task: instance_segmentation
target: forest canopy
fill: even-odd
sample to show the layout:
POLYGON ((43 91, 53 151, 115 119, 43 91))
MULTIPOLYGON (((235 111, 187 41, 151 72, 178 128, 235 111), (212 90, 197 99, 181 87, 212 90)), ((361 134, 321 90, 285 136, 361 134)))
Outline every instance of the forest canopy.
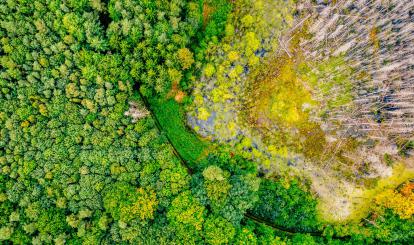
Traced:
MULTIPOLYGON (((311 101, 311 95, 300 83, 302 79, 313 78, 315 89, 326 90, 340 85, 350 91, 352 67, 347 67, 339 74, 335 67, 343 65, 345 55, 321 62, 307 63, 301 52, 284 54, 285 66, 275 65, 284 74, 255 80, 259 85, 266 81, 280 83, 256 90, 258 98, 264 97, 260 108, 276 107, 277 119, 292 125, 299 122, 301 132, 291 139, 288 132, 274 134, 274 138, 283 142, 266 146, 266 151, 261 151, 255 140, 259 137, 243 135, 239 118, 232 117, 235 109, 223 105, 245 105, 239 96, 246 94, 245 88, 251 88, 246 79, 267 72, 275 57, 265 56, 280 49, 275 37, 290 28, 303 14, 298 7, 302 1, 152 0, 18 0, 0 0, 0 244, 349 244, 408 243, 414 239, 414 187, 410 165, 400 164, 403 173, 370 190, 372 202, 361 219, 339 222, 326 219, 320 209, 320 195, 314 188, 311 178, 294 170, 267 168, 276 154, 285 167, 296 165, 287 156, 291 149, 306 148, 310 143, 300 137, 321 133, 321 129, 308 119, 308 111, 302 113, 296 100, 311 101), (266 89, 278 94, 273 97, 265 97, 266 89), (323 87, 316 81, 333 79, 323 87), (222 126, 209 132, 220 122, 222 126)), ((411 141, 403 141, 399 156, 390 154, 383 160, 396 167, 398 159, 410 159, 411 141)), ((320 113, 353 99, 349 93, 331 100, 320 113)), ((350 140, 341 153, 359 145, 350 140)), ((299 45, 301 38, 293 39, 291 50, 299 45)), ((297 35, 304 38, 312 35, 305 31, 297 35)), ((326 160, 318 150, 316 158, 326 160)), ((369 168, 363 165, 357 174, 369 168)))

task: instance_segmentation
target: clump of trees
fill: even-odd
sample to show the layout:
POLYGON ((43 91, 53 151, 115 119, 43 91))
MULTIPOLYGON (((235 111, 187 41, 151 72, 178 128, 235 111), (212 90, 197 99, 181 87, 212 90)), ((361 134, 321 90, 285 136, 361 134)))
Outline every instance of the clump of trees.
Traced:
POLYGON ((192 186, 193 191, 205 206, 207 206, 212 213, 221 215, 234 225, 239 224, 247 210, 252 208, 257 200, 260 181, 257 176, 257 171, 253 163, 246 160, 240 157, 233 157, 224 151, 220 154, 209 155, 204 163, 200 163, 199 168, 205 166, 202 170, 193 175, 192 186))
POLYGON ((403 185, 399 191, 395 190, 386 190, 378 195, 375 199, 375 202, 381 207, 393 209, 395 213, 399 215, 401 219, 407 219, 411 218, 414 214, 414 183, 408 182, 403 185))
POLYGON ((124 64, 129 67, 129 74, 133 80, 140 83, 140 91, 146 96, 150 96, 154 94, 167 94, 174 86, 181 85, 185 90, 187 87, 184 77, 191 77, 190 69, 194 63, 194 55, 192 51, 187 48, 191 43, 200 27, 201 23, 201 14, 198 2, 178 0, 174 1, 153 1, 111 0, 108 5, 108 12, 112 21, 109 25, 107 30, 108 42, 111 49, 122 54, 124 60, 124 64))
POLYGON ((0 240, 19 244, 80 243, 181 243, 188 241, 216 244, 230 243, 235 235, 244 211, 251 206, 249 199, 233 199, 234 194, 255 191, 249 185, 250 178, 227 176, 229 185, 226 203, 214 203, 215 212, 209 211, 208 198, 215 202, 214 183, 207 182, 199 187, 201 192, 207 188, 209 194, 204 201, 191 187, 193 182, 186 169, 179 162, 165 138, 155 127, 153 119, 147 115, 133 118, 133 106, 141 104, 139 96, 133 93, 134 82, 141 84, 141 92, 146 95, 165 92, 174 80, 179 82, 195 61, 192 51, 186 46, 200 23, 198 17, 198 4, 181 1, 136 3, 131 1, 112 1, 107 5, 98 1, 84 2, 73 1, 53 2, 34 1, 29 3, 8 1, 0 3, 1 66, 0 75, 0 129, 0 240), (100 20, 107 10, 112 18, 107 30, 100 20), (232 207, 228 203, 239 203, 238 209, 229 215, 222 210, 232 207), (224 227, 229 233, 216 237, 224 227))
POLYGON ((291 182, 286 182, 282 180, 276 181, 266 179, 261 182, 259 193, 259 200, 252 211, 253 214, 277 225, 299 231, 306 232, 316 231, 320 229, 320 223, 317 217, 317 211, 316 207, 317 203, 316 199, 308 192, 303 190, 296 180, 291 182))
POLYGON ((1 42, 0 101, 0 240, 19 244, 78 243, 107 243, 128 242, 137 243, 148 240, 174 240, 173 228, 166 219, 167 209, 178 194, 189 188, 189 177, 185 169, 180 166, 165 138, 157 130, 151 117, 132 118, 123 114, 132 108, 130 104, 140 104, 140 98, 133 94, 134 78, 125 58, 111 47, 116 44, 107 36, 105 28, 99 20, 106 10, 112 11, 112 6, 95 1, 55 1, 47 2, 41 1, 23 2, 5 1, 0 3, 0 38, 1 42), (161 236, 159 230, 166 230, 161 236))

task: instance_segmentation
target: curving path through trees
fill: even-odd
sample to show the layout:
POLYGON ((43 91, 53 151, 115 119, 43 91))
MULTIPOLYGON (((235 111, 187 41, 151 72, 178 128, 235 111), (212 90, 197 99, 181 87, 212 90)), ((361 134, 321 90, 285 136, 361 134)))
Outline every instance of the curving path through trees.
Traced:
MULTIPOLYGON (((257 223, 262 224, 268 226, 277 231, 283 233, 288 236, 292 236, 296 234, 308 234, 312 236, 324 237, 323 232, 302 232, 291 229, 274 224, 270 222, 259 217, 257 217, 249 213, 245 213, 245 218, 249 219, 257 223)), ((138 88, 136 90, 140 96, 144 103, 145 107, 149 110, 157 128, 161 132, 166 132, 161 125, 157 116, 152 109, 150 103, 146 97, 142 95, 138 88)), ((186 168, 188 173, 191 175, 193 174, 193 169, 189 165, 187 160, 183 158, 183 157, 175 147, 167 132, 166 137, 169 143, 172 147, 174 155, 179 159, 182 166, 186 168)), ((334 239, 346 240, 350 238, 349 236, 333 236, 334 239)))

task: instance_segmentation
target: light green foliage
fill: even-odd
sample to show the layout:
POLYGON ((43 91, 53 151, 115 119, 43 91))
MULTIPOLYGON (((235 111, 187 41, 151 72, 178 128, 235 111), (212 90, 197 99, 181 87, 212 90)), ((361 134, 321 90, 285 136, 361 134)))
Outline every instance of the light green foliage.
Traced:
POLYGON ((316 93, 320 93, 323 98, 327 97, 326 103, 321 111, 321 114, 338 107, 347 105, 351 102, 353 98, 351 93, 353 88, 350 79, 352 75, 352 70, 345 60, 344 56, 338 56, 336 57, 331 57, 325 61, 318 63, 304 63, 299 64, 297 72, 300 74, 302 80, 306 82, 313 87, 316 93), (332 91, 338 91, 335 93, 332 91))
POLYGON ((183 70, 190 68, 191 66, 194 62, 194 60, 192 52, 187 48, 182 48, 178 50, 177 55, 181 65, 182 69, 185 69, 183 70))
POLYGON ((168 213, 168 217, 172 222, 176 222, 180 224, 188 225, 196 230, 201 230, 202 226, 203 220, 204 207, 200 205, 196 198, 192 196, 190 192, 186 191, 177 196, 173 201, 170 211, 168 213))
POLYGON ((228 193, 232 186, 229 183, 228 178, 230 174, 227 172, 225 172, 218 167, 217 166, 211 165, 202 172, 203 176, 205 180, 204 185, 205 190, 206 188, 208 198, 209 198, 213 206, 219 205, 223 205, 227 198, 228 193))
POLYGON ((195 135, 191 133, 185 124, 184 112, 178 103, 173 100, 153 99, 151 102, 152 108, 158 119, 162 127, 166 132, 175 149, 187 160, 189 164, 193 164, 204 157, 209 146, 208 142, 201 140, 195 135))
POLYGON ((11 236, 13 232, 13 229, 10 227, 1 227, 0 230, 0 240, 6 240, 10 239, 11 236))
POLYGON ((170 169, 165 169, 160 172, 160 179, 164 184, 166 188, 162 188, 158 193, 160 195, 170 196, 175 195, 188 188, 189 181, 189 177, 185 171, 184 168, 174 168, 170 169))
POLYGON ((199 201, 192 195, 190 191, 185 191, 180 194, 173 200, 170 208, 167 214, 168 219, 174 226, 177 232, 177 236, 183 240, 191 243, 195 243, 201 236, 201 232, 204 221, 205 211, 205 207, 201 205, 199 201))
POLYGON ((154 218, 154 214, 157 208, 158 202, 156 198, 155 193, 151 190, 145 190, 142 188, 137 189, 133 187, 126 183, 119 182, 109 186, 103 199, 104 207, 111 215, 115 219, 124 222, 129 222, 137 218, 143 221, 154 218))
POLYGON ((255 235, 254 231, 253 231, 247 227, 243 227, 238 229, 234 240, 234 244, 242 245, 243 244, 258 244, 256 235, 255 235))
POLYGON ((224 172, 223 171, 223 170, 216 166, 212 165, 208 167, 203 171, 203 176, 206 180, 211 181, 225 181, 228 176, 228 174, 224 172))
POLYGON ((288 244, 296 244, 311 245, 315 245, 319 244, 311 235, 305 234, 306 235, 301 234, 298 234, 293 237, 291 242, 288 244))
MULTIPOLYGON (((193 101, 184 95, 198 79, 204 83, 197 83, 194 94, 194 102, 202 119, 207 122, 218 108, 212 108, 204 99, 206 84, 214 83, 213 89, 206 98, 210 101, 225 103, 236 99, 244 84, 245 70, 260 65, 260 49, 274 50, 276 43, 269 36, 270 30, 285 28, 282 20, 290 24, 292 1, 283 6, 281 1, 219 1, 150 0, 146 1, 123 0, 5 1, 0 2, 0 244, 299 244, 312 243, 313 239, 319 244, 325 240, 303 235, 282 238, 271 227, 254 223, 244 215, 251 212, 261 215, 268 210, 272 216, 270 222, 311 231, 317 223, 313 215, 314 200, 296 186, 288 189, 266 181, 261 187, 256 165, 237 154, 244 151, 247 156, 261 154, 255 149, 247 150, 254 142, 246 137, 240 148, 214 148, 187 129, 181 105, 170 99, 181 92, 183 105, 193 101), (152 114, 135 120, 129 112, 146 101, 133 89, 137 89, 150 100, 152 114)), ((412 219, 402 220, 386 210, 386 220, 369 217, 379 228, 368 223, 360 224, 368 238, 364 240, 356 230, 335 228, 325 233, 355 234, 352 241, 360 242, 378 240, 389 242, 397 241, 408 242, 412 240, 412 219)), ((237 136, 237 125, 231 116, 231 122, 225 124, 231 136, 237 136)), ((318 72, 303 67, 301 75, 323 79, 318 72)), ((321 74, 325 70, 332 71, 339 60, 319 66, 321 74)), ((346 102, 346 96, 331 106, 346 102)), ((223 115, 217 115, 221 122, 225 121, 223 115)))
POLYGON ((229 244, 232 240, 235 234, 235 229, 232 224, 222 217, 218 216, 209 216, 205 222, 204 227, 203 226, 206 242, 209 244, 215 245, 222 244, 229 244))
POLYGON ((262 244, 283 245, 287 245, 290 240, 289 238, 281 236, 280 235, 277 230, 273 229, 270 227, 262 224, 256 223, 250 220, 246 220, 246 224, 242 227, 238 228, 233 243, 238 245, 257 244, 262 244))
POLYGON ((43 235, 49 234, 53 236, 64 233, 68 226, 65 220, 65 218, 64 214, 61 210, 53 209, 50 209, 46 210, 42 210, 38 218, 37 225, 37 229, 40 233, 41 234, 45 234, 43 235))

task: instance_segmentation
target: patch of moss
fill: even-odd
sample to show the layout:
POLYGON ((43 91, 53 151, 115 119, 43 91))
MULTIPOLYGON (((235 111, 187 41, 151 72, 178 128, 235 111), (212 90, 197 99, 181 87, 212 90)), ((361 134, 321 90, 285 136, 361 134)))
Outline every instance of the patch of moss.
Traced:
POLYGON ((391 155, 387 153, 385 153, 384 156, 384 160, 387 165, 390 166, 392 165, 394 161, 391 155))
POLYGON ((306 25, 294 34, 289 44, 288 50, 283 50, 276 56, 269 58, 265 64, 250 74, 251 85, 246 93, 250 98, 247 106, 249 110, 243 114, 252 128, 256 128, 261 132, 268 143, 279 149, 284 149, 288 147, 290 152, 301 153, 308 159, 321 163, 327 160, 326 152, 333 150, 337 153, 335 157, 342 163, 349 163, 349 159, 342 157, 342 153, 354 149, 350 141, 345 140, 346 144, 328 143, 326 139, 326 134, 321 128, 318 122, 310 118, 314 116, 319 116, 321 121, 329 119, 329 112, 338 107, 342 107, 352 102, 352 85, 349 79, 353 73, 352 69, 347 65, 344 56, 331 57, 323 61, 307 61, 299 46, 300 40, 308 36, 306 25))
POLYGON ((267 115, 272 121, 276 121, 281 124, 292 125, 307 120, 309 114, 303 110, 304 103, 313 104, 315 102, 311 99, 310 92, 306 90, 300 82, 294 69, 294 65, 292 60, 288 59, 287 58, 280 69, 278 76, 273 81, 264 84, 264 89, 270 92, 269 102, 268 103, 264 97, 264 103, 270 105, 267 111, 267 115))
POLYGON ((316 95, 320 94, 324 100, 325 106, 324 110, 322 112, 346 105, 353 100, 352 91, 353 86, 349 78, 352 76, 353 72, 350 66, 348 66, 344 56, 338 56, 330 57, 326 60, 321 62, 304 62, 299 65, 298 73, 300 74, 301 80, 308 83, 316 95))
POLYGON ((152 98, 150 101, 152 109, 160 123, 162 128, 168 136, 171 142, 183 158, 191 164, 195 163, 207 155, 210 147, 212 146, 210 142, 200 139, 192 132, 190 130, 185 123, 184 112, 178 103, 172 99, 168 100, 165 100, 157 98, 152 98))
POLYGON ((322 130, 318 124, 309 122, 305 126, 305 127, 300 128, 300 133, 303 138, 303 142, 302 145, 303 149, 302 150, 305 156, 306 157, 310 159, 319 159, 324 156, 323 152, 325 152, 327 144, 325 136, 325 134, 322 130))

